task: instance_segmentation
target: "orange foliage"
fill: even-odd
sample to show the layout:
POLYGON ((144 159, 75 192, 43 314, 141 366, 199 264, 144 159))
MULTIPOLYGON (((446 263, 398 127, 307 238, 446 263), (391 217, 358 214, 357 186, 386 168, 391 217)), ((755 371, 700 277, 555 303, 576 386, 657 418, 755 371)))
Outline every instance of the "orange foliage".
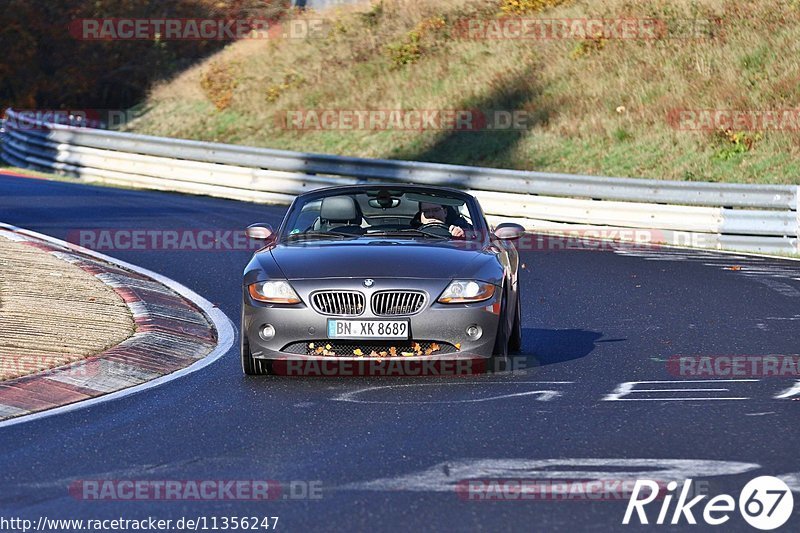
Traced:
POLYGON ((180 40, 164 41, 96 41, 79 39, 72 35, 79 19, 114 18, 148 18, 157 19, 180 18, 245 19, 275 19, 286 11, 288 0, 94 0, 49 0, 42 2, 27 0, 4 0, 0 15, 0 98, 2 107, 65 109, 123 109, 138 103, 154 81, 170 77, 225 45, 225 41, 180 40))

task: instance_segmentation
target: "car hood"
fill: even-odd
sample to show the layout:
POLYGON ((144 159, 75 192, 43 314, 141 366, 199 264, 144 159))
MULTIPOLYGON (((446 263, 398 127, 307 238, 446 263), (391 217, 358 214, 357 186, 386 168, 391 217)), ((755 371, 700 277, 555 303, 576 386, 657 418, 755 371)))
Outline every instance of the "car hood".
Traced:
POLYGON ((479 243, 463 241, 421 242, 413 240, 360 240, 319 243, 321 242, 278 244, 268 251, 287 279, 351 278, 355 277, 374 278, 399 277, 408 278, 448 279, 471 274, 473 270, 477 271, 486 262, 496 262, 494 254, 483 249, 479 243))

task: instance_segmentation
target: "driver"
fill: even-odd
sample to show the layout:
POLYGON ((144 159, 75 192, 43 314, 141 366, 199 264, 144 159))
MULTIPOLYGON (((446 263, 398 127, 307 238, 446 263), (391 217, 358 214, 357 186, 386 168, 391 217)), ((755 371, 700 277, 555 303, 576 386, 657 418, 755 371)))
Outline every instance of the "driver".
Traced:
MULTIPOLYGON (((422 225, 429 224, 437 224, 446 225, 447 212, 445 207, 441 205, 432 203, 422 202, 420 204, 420 221, 422 225)), ((449 231, 452 236, 458 238, 464 238, 465 234, 464 229, 455 225, 449 225, 449 231)))

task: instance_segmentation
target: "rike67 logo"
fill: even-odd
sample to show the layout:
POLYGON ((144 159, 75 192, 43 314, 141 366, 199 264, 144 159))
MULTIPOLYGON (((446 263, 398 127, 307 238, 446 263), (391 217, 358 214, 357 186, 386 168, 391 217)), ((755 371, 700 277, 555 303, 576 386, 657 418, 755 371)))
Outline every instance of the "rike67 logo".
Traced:
MULTIPOLYGON (((688 479, 684 481, 669 521, 670 509, 678 484, 675 480, 667 484, 665 496, 658 483, 650 480, 636 480, 622 523, 627 526, 635 513, 640 524, 650 524, 644 508, 662 495, 661 506, 655 524, 662 525, 666 523, 677 525, 684 520, 689 524, 697 524, 694 512, 702 513, 702 519, 706 524, 714 526, 725 524, 737 507, 737 503, 733 496, 724 494, 709 499, 704 506, 698 506, 707 495, 699 495, 690 499, 692 479, 688 479)), ((762 530, 773 530, 786 523, 793 511, 793 495, 786 483, 778 478, 770 476, 760 476, 748 482, 738 496, 738 510, 746 522, 755 528, 762 530)))

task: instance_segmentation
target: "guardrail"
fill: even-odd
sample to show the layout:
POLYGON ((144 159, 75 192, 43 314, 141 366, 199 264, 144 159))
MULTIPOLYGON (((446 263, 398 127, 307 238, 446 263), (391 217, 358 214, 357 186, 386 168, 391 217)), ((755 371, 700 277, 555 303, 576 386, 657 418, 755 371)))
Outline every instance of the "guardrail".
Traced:
POLYGON ((467 190, 478 196, 487 215, 517 220, 530 229, 563 233, 597 231, 632 228, 652 231, 658 242, 713 248, 798 253, 798 204, 799 186, 730 184, 603 177, 496 169, 417 162, 344 157, 158 137, 47 123, 28 119, 9 109, 2 139, 2 158, 12 165, 75 176, 85 180, 273 203, 288 203, 296 194, 319 187, 373 181, 444 185, 467 190))

